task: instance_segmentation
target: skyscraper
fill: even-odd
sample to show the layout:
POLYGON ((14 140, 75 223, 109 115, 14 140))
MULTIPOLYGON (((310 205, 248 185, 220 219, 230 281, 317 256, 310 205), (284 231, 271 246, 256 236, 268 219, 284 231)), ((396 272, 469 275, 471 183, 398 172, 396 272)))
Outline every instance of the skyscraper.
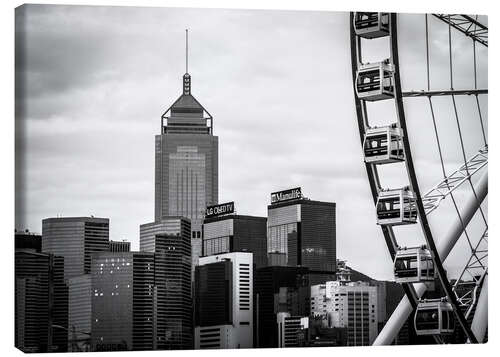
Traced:
POLYGON ((213 135, 213 118, 191 93, 191 78, 187 66, 187 36, 186 39, 186 72, 183 77, 183 90, 181 95, 167 110, 161 117, 161 133, 155 137, 155 222, 167 216, 182 216, 191 219, 192 254, 193 265, 197 264, 201 249, 202 223, 206 206, 218 203, 218 137, 213 135))
POLYGON ((315 201, 304 198, 300 188, 295 188, 289 190, 271 193, 271 203, 268 207, 268 242, 267 247, 270 260, 268 265, 300 266, 310 268, 310 280, 311 284, 323 283, 328 280, 334 280, 336 269, 336 203, 315 201), (273 259, 279 257, 279 264, 273 259))
POLYGON ((196 267, 195 280, 195 349, 218 348, 253 348, 253 317, 254 313, 253 294, 253 264, 252 253, 238 252, 219 254, 200 258, 200 265, 196 267))
POLYGON ((193 349, 192 318, 191 275, 191 244, 190 235, 191 229, 189 220, 182 217, 167 217, 157 222, 146 224, 140 226, 140 248, 142 252, 154 253, 155 325, 155 349, 193 349))
POLYGON ((92 351, 144 350, 152 350, 154 346, 154 302, 155 298, 154 277, 154 254, 139 252, 101 252, 92 254, 92 351))
POLYGON ((253 261, 257 269, 267 265, 266 217, 260 217, 234 214, 234 202, 227 203, 209 207, 207 211, 216 211, 227 212, 226 207, 230 207, 230 213, 226 213, 221 215, 216 213, 207 214, 203 224, 203 238, 202 255, 205 256, 231 252, 249 252, 253 253, 253 261))
POLYGON ((75 352, 86 351, 90 351, 91 318, 92 316, 92 298, 91 289, 92 287, 90 274, 85 274, 80 276, 74 277, 68 280, 68 351, 75 352))
POLYGON ((42 251, 65 257, 64 276, 66 280, 81 275, 90 273, 91 263, 91 253, 101 251, 107 251, 109 248, 109 219, 105 218, 85 217, 66 217, 62 218, 47 218, 42 221, 42 251))
POLYGON ((45 253, 38 253, 28 250, 18 250, 15 254, 15 346, 25 352, 65 352, 67 348, 67 332, 68 316, 67 287, 64 281, 63 269, 64 265, 64 258, 45 253))

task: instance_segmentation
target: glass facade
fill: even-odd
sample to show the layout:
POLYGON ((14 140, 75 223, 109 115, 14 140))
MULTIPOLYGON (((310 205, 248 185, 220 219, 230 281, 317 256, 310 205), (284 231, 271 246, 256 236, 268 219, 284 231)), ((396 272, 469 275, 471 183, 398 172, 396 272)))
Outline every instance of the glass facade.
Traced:
POLYGON ((334 203, 314 201, 305 199, 300 199, 287 202, 275 203, 268 206, 267 241, 267 248, 268 258, 274 263, 284 260, 284 264, 288 266, 301 266, 309 268, 312 272, 318 275, 318 281, 311 279, 314 284, 334 278, 330 275, 336 271, 336 207, 334 203), (276 259, 276 257, 285 255, 284 259, 276 259))
POLYGON ((46 253, 38 253, 31 251, 20 250, 15 252, 15 346, 24 352, 67 352, 68 334, 64 328, 68 328, 68 290, 64 278, 64 258, 46 253), (50 324, 62 326, 62 329, 51 329, 50 324))
POLYGON ((269 227, 268 230, 268 253, 288 253, 288 242, 297 239, 297 223, 290 223, 281 225, 269 227))
POLYGON ((201 237, 205 207, 218 203, 218 137, 213 135, 212 128, 212 118, 199 102, 191 94, 191 77, 187 73, 183 78, 183 93, 162 116, 162 133, 155 136, 155 221, 159 221, 163 218, 169 216, 185 217, 191 219, 191 232, 192 266, 197 265, 202 250, 201 237))
POLYGON ((91 296, 92 300, 92 346, 94 351, 129 350, 133 348, 132 330, 133 326, 133 292, 134 288, 133 269, 133 253, 102 253, 93 255, 92 268, 91 296))
POLYGON ((65 217, 63 218, 50 218, 42 220, 42 251, 51 253, 65 257, 65 267, 64 269, 65 279, 69 279, 84 274, 90 273, 91 261, 92 252, 109 251, 109 219, 105 218, 85 217, 65 217))
POLYGON ((154 253, 155 264, 154 268, 155 306, 156 311, 155 344, 155 349, 189 349, 193 347, 192 332, 191 259, 191 228, 189 220, 185 218, 169 217, 157 222, 141 225, 140 230, 140 250, 154 253))
POLYGON ((206 205, 206 200, 204 187, 206 180, 206 161, 204 153, 198 153, 198 146, 178 146, 176 153, 169 154, 169 194, 171 201, 168 210, 169 216, 181 216, 188 217, 192 219, 199 220, 203 218, 206 205))
POLYGON ((233 252, 253 252, 254 262, 257 268, 267 265, 267 249, 266 226, 267 221, 265 217, 260 217, 232 214, 213 218, 209 218, 204 221, 203 228, 203 247, 202 256, 208 256, 218 254, 233 252))
POLYGON ((217 254, 230 252, 230 241, 231 237, 229 236, 223 236, 225 237, 220 237, 208 239, 204 239, 203 242, 203 254, 206 255, 213 255, 217 254))

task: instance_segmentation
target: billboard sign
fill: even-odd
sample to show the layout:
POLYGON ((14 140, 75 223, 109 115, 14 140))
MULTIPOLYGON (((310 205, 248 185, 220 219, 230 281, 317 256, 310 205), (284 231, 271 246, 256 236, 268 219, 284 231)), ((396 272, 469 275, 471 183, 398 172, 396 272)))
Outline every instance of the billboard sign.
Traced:
POLYGON ((228 203, 224 203, 216 205, 207 206, 205 216, 205 218, 211 218, 215 217, 234 213, 234 202, 226 202, 228 203))
POLYGON ((281 202, 302 198, 302 194, 300 186, 296 188, 290 189, 282 191, 271 193, 271 204, 281 202))

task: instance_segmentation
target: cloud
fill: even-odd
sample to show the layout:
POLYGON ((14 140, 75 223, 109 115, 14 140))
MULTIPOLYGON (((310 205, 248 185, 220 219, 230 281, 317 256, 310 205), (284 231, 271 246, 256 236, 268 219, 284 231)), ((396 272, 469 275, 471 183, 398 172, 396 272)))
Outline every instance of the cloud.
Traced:
MULTIPOLYGON (((111 218, 111 238, 131 240, 133 249, 138 249, 139 224, 154 220, 154 137, 158 132, 160 116, 180 94, 184 69, 184 29, 190 28, 189 71, 192 75, 193 93, 214 117, 215 134, 219 136, 219 201, 234 201, 239 214, 266 215, 270 192, 292 186, 302 186, 304 194, 313 199, 337 202, 337 257, 349 259, 349 264, 377 278, 391 278, 392 267, 380 229, 375 223, 373 204, 364 167, 354 107, 350 59, 348 17, 346 13, 321 12, 35 5, 26 5, 16 12, 16 227, 41 231, 41 219, 59 214, 104 216, 111 218)), ((424 192, 442 178, 428 101, 424 99, 406 99, 405 107, 417 174, 424 192)), ((403 14, 399 19, 401 67, 404 89, 425 89, 426 83, 424 16, 403 14)), ((452 171, 462 160, 452 104, 448 98, 438 98, 434 103, 446 167, 452 171)), ((440 89, 448 87, 447 26, 431 17, 431 84, 440 89)), ((468 157, 483 144, 474 97, 456 97, 468 157)), ((473 84, 470 43, 454 31, 453 40, 457 47, 454 57, 457 88, 473 84)), ((393 102, 369 104, 369 117, 373 125, 396 120, 393 102)), ((366 60, 376 60, 387 56, 387 39, 366 41, 366 60)), ((384 186, 402 185, 408 180, 402 166, 383 169, 384 186)), ((477 47, 478 87, 487 87, 487 50, 477 47)), ((402 242, 417 242, 422 238, 419 226, 400 229, 402 242)), ((438 217, 448 222, 455 212, 445 204, 438 217)), ((487 133, 487 99, 481 98, 481 108, 487 133)), ((461 247, 452 266, 457 267, 467 250, 461 247)), ((456 194, 461 203, 467 196, 466 186, 456 194)), ((433 218, 439 239, 441 227, 433 218)), ((472 228, 479 233, 481 221, 472 228)))

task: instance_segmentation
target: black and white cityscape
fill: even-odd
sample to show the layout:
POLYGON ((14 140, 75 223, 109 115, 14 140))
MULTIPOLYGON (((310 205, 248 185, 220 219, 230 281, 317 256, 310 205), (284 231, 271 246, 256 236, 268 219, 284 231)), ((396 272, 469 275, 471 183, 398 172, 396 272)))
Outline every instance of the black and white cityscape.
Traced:
MULTIPOLYGON (((269 11, 89 7, 79 6, 25 5, 16 9, 16 214, 15 249, 15 347, 28 353, 354 346, 453 343, 486 343, 487 339, 487 17, 462 15, 418 14, 403 22, 391 13, 321 13, 269 11), (303 97, 291 87, 268 102, 244 89, 252 80, 229 63, 215 41, 200 51, 202 35, 192 23, 220 14, 236 23, 256 18, 272 28, 274 15, 278 32, 287 30, 301 15, 314 34, 327 28, 345 27, 341 44, 331 50, 312 52, 306 83, 317 96, 303 97), (211 101, 235 110, 231 97, 219 97, 217 86, 210 89, 209 70, 221 66, 231 72, 224 79, 236 98, 240 89, 247 106, 230 113, 220 110, 227 121, 218 122, 218 111, 210 107, 211 101), (132 87, 119 73, 149 73, 148 84, 112 110, 106 101, 113 102, 132 87), (264 106, 257 113, 269 112, 267 133, 245 121, 254 106, 264 106), (341 85, 324 84, 323 60, 336 67, 336 57, 342 73, 341 85), (289 111, 294 131, 271 123, 280 106, 289 111), (273 138, 275 147, 256 147, 240 138, 253 134, 273 138), (323 99, 325 87, 343 93, 350 104, 323 99), (425 116, 430 134, 419 137, 414 121, 425 116), (154 78, 156 66, 171 66, 168 80, 154 78), (410 36, 418 29, 421 41, 407 41, 398 48, 397 35, 410 36), (126 114, 135 97, 148 114, 126 114), (420 53, 421 58, 400 71, 408 53, 420 53), (147 102, 142 91, 157 87, 154 106, 147 102), (451 33, 459 49, 472 49, 467 61, 454 50, 451 33), (115 43, 109 48, 96 45, 110 33, 115 43), (71 32, 72 26, 96 27, 87 34, 71 32), (111 60, 99 71, 92 69, 99 66, 100 51, 111 60), (160 28, 165 14, 164 31, 149 42, 150 31, 160 28), (100 162, 111 167, 112 174, 99 176, 100 162), (168 37, 168 46, 156 54, 161 36, 168 37), (310 136, 309 125, 318 136, 302 141, 301 131, 310 136), (134 59, 123 68, 118 63, 127 55, 134 59), (128 36, 134 37, 134 53, 128 51, 128 36), (450 145, 436 154, 434 132, 439 145, 450 145), (112 31, 119 19, 131 24, 112 31), (136 15, 144 32, 134 32, 136 15), (83 116, 71 115, 81 103, 83 116), (445 135, 458 124, 459 135, 445 135), (109 130, 104 139, 93 130, 109 130), (435 123, 450 114, 453 121, 435 123), (103 112, 99 119, 91 119, 93 113, 103 112), (86 154, 71 154, 76 147, 86 154), (442 50, 430 52, 432 44, 442 50), (127 122, 121 132, 119 120, 127 122)), ((274 84, 287 77, 262 58, 262 71, 274 84)), ((263 54, 279 36, 255 50, 263 54)), ((300 67, 307 57, 297 48, 300 67)), ((235 48, 235 61, 247 54, 235 48)), ((318 47, 328 42, 326 32, 318 47)))

